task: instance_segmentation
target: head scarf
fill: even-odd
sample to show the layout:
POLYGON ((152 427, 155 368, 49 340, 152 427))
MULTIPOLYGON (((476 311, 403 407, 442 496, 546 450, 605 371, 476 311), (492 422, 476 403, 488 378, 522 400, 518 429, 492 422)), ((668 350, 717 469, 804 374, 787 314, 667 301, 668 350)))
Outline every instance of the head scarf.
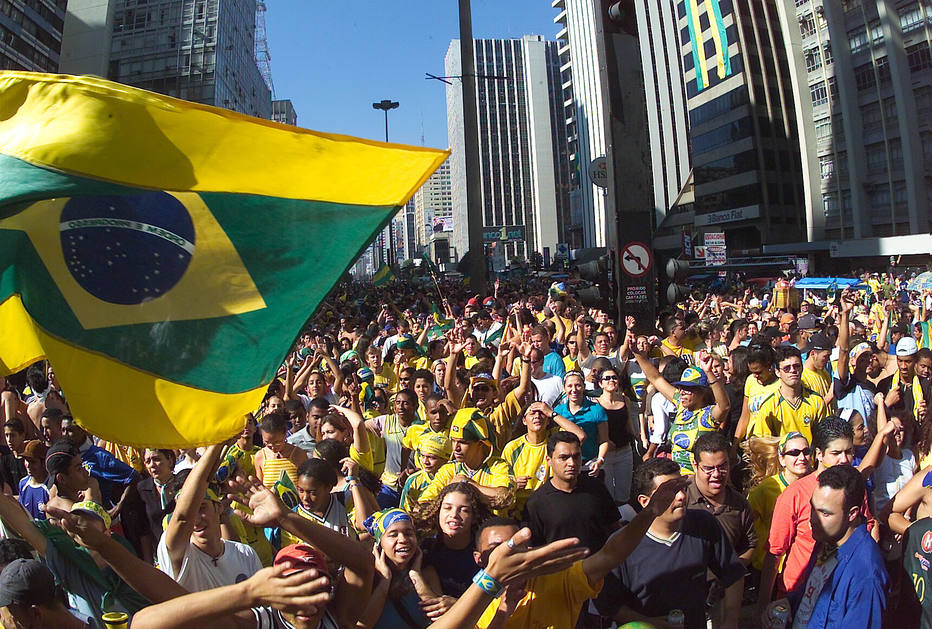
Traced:
POLYGON ((780 454, 784 453, 787 443, 791 440, 797 438, 801 438, 805 439, 808 444, 808 439, 801 433, 797 431, 792 431, 784 435, 780 440, 778 450, 780 454))
POLYGON ((388 528, 399 522, 412 522, 411 518, 405 511, 395 508, 390 508, 379 511, 369 516, 363 523, 365 528, 374 538, 377 544, 381 538, 388 528))
POLYGON ((452 453, 452 445, 449 438, 443 434, 438 433, 436 434, 426 434, 422 436, 418 446, 420 452, 440 457, 444 459, 449 459, 452 453))

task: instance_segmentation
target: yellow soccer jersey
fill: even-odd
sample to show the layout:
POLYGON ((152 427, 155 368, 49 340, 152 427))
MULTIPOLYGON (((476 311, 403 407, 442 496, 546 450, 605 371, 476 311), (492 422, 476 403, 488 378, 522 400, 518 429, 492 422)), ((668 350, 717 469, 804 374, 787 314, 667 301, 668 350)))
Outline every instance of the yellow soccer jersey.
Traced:
POLYGON ((817 393, 824 398, 828 394, 831 384, 831 378, 825 369, 815 370, 804 368, 801 377, 803 386, 817 393))
POLYGON ((522 477, 528 478, 525 488, 516 490, 514 510, 520 513, 531 494, 551 476, 551 470, 546 458, 546 449, 549 432, 539 444, 531 444, 525 435, 509 442, 503 450, 502 458, 511 466, 515 478, 522 477))
POLYGON ((477 470, 471 470, 464 465, 455 461, 446 464, 440 468, 432 481, 424 490, 419 497, 418 502, 423 503, 429 502, 438 497, 444 487, 449 484, 456 475, 466 476, 478 484, 489 488, 503 487, 511 489, 515 487, 510 466, 503 459, 491 457, 477 470))
POLYGON ((761 401, 759 405, 751 409, 751 435, 781 437, 791 432, 797 431, 804 435, 811 444, 812 438, 812 427, 827 416, 827 408, 821 396, 812 390, 805 388, 796 407, 782 395, 778 389, 773 391, 761 401))

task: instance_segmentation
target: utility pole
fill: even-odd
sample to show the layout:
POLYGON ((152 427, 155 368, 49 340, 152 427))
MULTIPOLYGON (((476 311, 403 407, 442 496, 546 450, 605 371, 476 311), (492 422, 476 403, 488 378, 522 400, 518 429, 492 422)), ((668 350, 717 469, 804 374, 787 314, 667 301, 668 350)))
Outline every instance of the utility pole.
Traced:
MULTIPOLYGON (((389 135, 388 112, 391 110, 396 109, 400 106, 399 102, 393 101, 389 99, 385 99, 379 102, 372 102, 373 109, 384 111, 385 123, 385 142, 389 143, 389 135)), ((388 266, 392 267, 396 261, 395 248, 394 219, 394 215, 389 221, 388 229, 389 233, 388 262, 388 266)))
POLYGON ((487 292, 487 272, 483 238, 483 213, 481 204, 480 165, 478 149, 478 124, 474 43, 472 32, 470 0, 459 0, 460 46, 463 99, 468 230, 470 291, 485 296, 487 292))

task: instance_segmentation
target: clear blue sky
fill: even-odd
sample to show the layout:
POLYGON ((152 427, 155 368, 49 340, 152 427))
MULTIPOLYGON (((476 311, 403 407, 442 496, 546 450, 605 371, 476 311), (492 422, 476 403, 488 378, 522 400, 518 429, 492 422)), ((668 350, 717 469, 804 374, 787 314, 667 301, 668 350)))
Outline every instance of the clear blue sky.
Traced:
MULTIPOLYGON (((391 141, 420 145, 422 132, 427 146, 447 148, 445 83, 425 80, 425 72, 443 76, 443 59, 451 39, 458 37, 458 0, 359 0, 352 2, 317 0, 267 0, 266 25, 277 98, 291 98, 297 111, 299 126, 327 132, 384 140, 384 114, 372 108, 371 103, 388 98, 400 102, 400 108, 389 113, 391 141)), ((540 34, 552 40, 557 30, 550 0, 472 0, 473 32, 475 38, 518 38, 526 34, 540 34)))

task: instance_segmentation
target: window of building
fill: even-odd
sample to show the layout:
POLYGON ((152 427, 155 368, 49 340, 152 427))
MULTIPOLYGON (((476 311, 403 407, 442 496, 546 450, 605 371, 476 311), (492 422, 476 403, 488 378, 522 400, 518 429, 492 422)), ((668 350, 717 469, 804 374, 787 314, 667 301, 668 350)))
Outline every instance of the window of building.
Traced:
POLYGON ((815 34, 816 26, 812 13, 807 13, 799 17, 799 24, 802 37, 809 37, 815 34))
POLYGON ((871 38, 873 44, 877 45, 883 42, 884 38, 883 34, 883 30, 879 22, 871 24, 870 28, 871 38))
POLYGON ((908 62, 911 72, 917 73, 932 67, 932 53, 928 41, 924 41, 909 47, 906 50, 908 62))
POLYGON ((867 90, 875 85, 875 78, 873 64, 868 63, 857 67, 854 70, 854 75, 856 84, 859 91, 867 90))
POLYGON ((807 71, 810 72, 814 71, 822 67, 822 60, 818 48, 812 48, 805 51, 804 53, 807 71))
POLYGON ((832 124, 830 118, 824 118, 815 121, 815 131, 817 140, 823 140, 832 137, 832 124))
POLYGON ((824 179, 828 179, 834 175, 834 159, 830 156, 820 157, 820 165, 821 177, 824 181, 824 179))
POLYGON ((918 3, 915 6, 902 8, 899 11, 900 23, 902 31, 905 33, 922 27, 922 11, 918 3))
POLYGON ((866 48, 868 43, 867 36, 865 29, 861 28, 849 34, 848 38, 849 46, 851 53, 856 53, 866 48))
POLYGON ((817 83, 810 85, 810 93, 813 106, 825 105, 828 101, 828 96, 824 80, 817 83))
POLYGON ((885 170, 886 162, 886 155, 883 143, 875 143, 865 147, 865 156, 868 170, 874 172, 879 172, 885 170))
POLYGON ((823 43, 823 61, 825 65, 830 65, 833 61, 831 46, 829 42, 823 43))
POLYGON ((891 78, 888 57, 884 56, 876 59, 876 63, 877 77, 881 85, 889 84, 891 78))

